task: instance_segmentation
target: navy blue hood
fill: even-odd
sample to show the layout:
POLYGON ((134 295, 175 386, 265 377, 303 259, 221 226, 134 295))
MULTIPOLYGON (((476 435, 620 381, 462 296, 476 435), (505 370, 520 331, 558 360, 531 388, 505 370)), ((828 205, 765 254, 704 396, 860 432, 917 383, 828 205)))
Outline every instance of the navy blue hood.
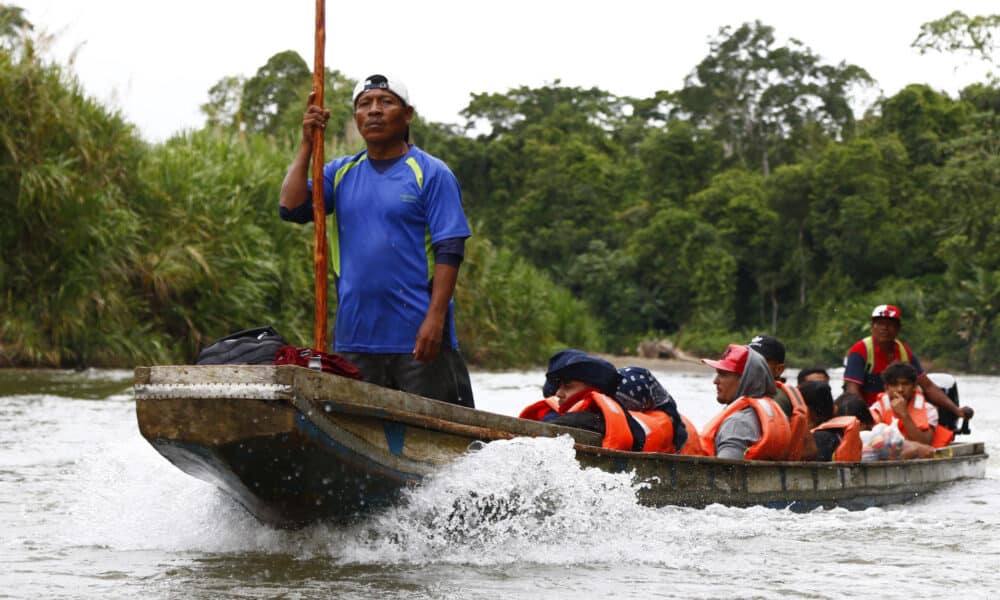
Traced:
POLYGON ((614 397, 620 378, 618 372, 612 364, 605 360, 575 349, 567 349, 556 353, 549 360, 543 394, 547 397, 554 395, 558 389, 560 381, 577 380, 592 386, 609 396, 614 397))

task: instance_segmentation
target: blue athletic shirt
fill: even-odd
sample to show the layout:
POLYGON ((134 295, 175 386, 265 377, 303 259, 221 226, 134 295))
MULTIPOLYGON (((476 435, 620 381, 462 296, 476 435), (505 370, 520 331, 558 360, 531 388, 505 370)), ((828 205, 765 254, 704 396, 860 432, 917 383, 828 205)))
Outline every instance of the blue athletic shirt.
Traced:
MULTIPOLYGON (((333 216, 328 232, 331 240, 331 266, 336 276, 338 303, 334 335, 336 352, 411 353, 429 305, 434 261, 431 245, 450 238, 466 238, 472 235, 461 205, 461 193, 457 180, 444 162, 412 145, 406 155, 381 174, 372 167, 365 152, 336 159, 324 166, 324 194, 326 213, 333 216)), ((312 221, 312 184, 310 180, 308 201, 292 211, 281 210, 282 219, 303 223, 312 221)), ((453 303, 449 307, 445 328, 445 342, 457 349, 453 303)))

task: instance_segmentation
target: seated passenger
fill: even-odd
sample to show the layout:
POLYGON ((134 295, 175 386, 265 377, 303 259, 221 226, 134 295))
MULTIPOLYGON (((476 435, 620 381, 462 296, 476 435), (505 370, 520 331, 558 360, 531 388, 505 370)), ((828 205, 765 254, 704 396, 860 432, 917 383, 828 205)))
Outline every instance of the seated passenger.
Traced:
POLYGON ((592 411, 574 411, 580 413, 570 417, 566 416, 574 405, 586 397, 595 396, 613 397, 618 385, 620 378, 614 366, 607 361, 575 349, 568 349, 556 353, 549 360, 543 392, 544 399, 530 405, 521 411, 520 418, 561 424, 593 431, 604 434, 606 430, 603 414, 600 410, 592 411))
POLYGON ((730 344, 726 351, 718 361, 703 359, 703 363, 716 370, 715 384, 718 402, 725 405, 723 411, 709 422, 701 434, 702 447, 709 456, 736 459, 783 460, 788 452, 791 435, 788 420, 780 407, 773 399, 776 389, 773 377, 764 358, 759 354, 745 346, 730 344))
POLYGON ((817 461, 836 461, 853 462, 861 460, 862 451, 861 428, 859 419, 853 416, 834 416, 834 403, 830 386, 826 382, 811 381, 804 384, 799 388, 809 409, 810 429, 815 441, 817 461))
POLYGON ((625 411, 613 397, 620 381, 620 376, 614 366, 607 361, 574 349, 567 349, 557 353, 550 358, 543 393, 552 395, 523 409, 519 417, 594 431, 603 435, 602 447, 620 450, 643 450, 646 442, 641 425, 625 411))
MULTIPOLYGON (((641 397, 638 389, 629 389, 639 402, 653 406, 648 410, 628 411, 614 397, 623 378, 609 362, 577 350, 563 350, 550 359, 543 392, 552 395, 523 409, 519 417, 596 431, 604 436, 602 447, 610 449, 655 452, 674 452, 675 430, 671 415, 652 398, 641 397)), ((650 373, 649 378, 663 393, 662 404, 673 401, 650 373)), ((683 447, 687 453, 697 453, 698 446, 685 443, 683 447)), ((632 384, 635 388, 639 382, 638 376, 632 384)))
POLYGON ((748 347, 763 356, 772 375, 777 389, 773 399, 781 407, 789 421, 791 433, 791 442, 785 459, 792 460, 815 459, 815 450, 809 431, 806 406, 799 391, 793 386, 786 384, 783 376, 786 351, 784 346, 777 338, 767 335, 758 335, 753 337, 748 347))
POLYGON ((858 418, 861 431, 867 431, 871 430, 875 423, 868 406, 862 397, 849 392, 844 392, 834 400, 834 416, 849 416, 858 418))
POLYGON ((829 383, 830 377, 826 370, 822 367, 816 366, 801 369, 797 375, 797 383, 800 388, 806 381, 819 381, 829 383))
POLYGON ((661 447, 660 452, 677 453, 689 455, 704 455, 696 427, 685 417, 680 414, 673 398, 648 369, 631 366, 619 369, 620 381, 615 398, 631 415, 642 423, 648 444, 653 435, 670 438, 657 444, 661 447), (662 422, 662 414, 669 416, 669 422, 662 422))
MULTIPOLYGON (((861 432, 871 431, 876 424, 867 404, 861 397, 849 392, 843 392, 835 401, 835 413, 838 417, 845 416, 852 416, 858 418, 861 432)), ((902 459, 921 458, 933 458, 935 449, 929 445, 904 439, 901 452, 898 458, 902 459)), ((868 451, 863 445, 863 454, 868 451)))
POLYGON ((922 392, 917 385, 917 372, 911 363, 900 361, 894 361, 883 370, 881 375, 885 389, 877 398, 870 408, 873 417, 876 422, 890 424, 895 421, 906 440, 942 447, 947 445, 954 439, 954 432, 938 424, 938 412, 935 406, 926 401, 922 392))

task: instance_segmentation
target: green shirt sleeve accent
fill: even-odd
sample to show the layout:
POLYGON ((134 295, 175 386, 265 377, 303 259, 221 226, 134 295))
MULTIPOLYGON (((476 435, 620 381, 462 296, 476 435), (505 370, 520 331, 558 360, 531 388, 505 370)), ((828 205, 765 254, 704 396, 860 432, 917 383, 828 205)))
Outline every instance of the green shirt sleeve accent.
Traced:
MULTIPOLYGON (((430 230, 426 227, 425 232, 425 253, 427 260, 427 277, 429 281, 433 278, 434 264, 435 264, 430 230)), ((405 164, 410 167, 417 181, 418 188, 423 192, 423 187, 424 177, 422 169, 415 157, 411 156, 405 160, 405 164)))
MULTIPOLYGON (((341 266, 339 246, 339 233, 337 225, 337 221, 336 210, 331 214, 330 241, 330 249, 332 268, 334 272, 338 277, 340 276, 341 266)), ((362 154, 360 157, 341 166, 335 173, 333 186, 335 199, 337 189, 341 181, 348 171, 358 165, 367 158, 367 154, 362 154)))

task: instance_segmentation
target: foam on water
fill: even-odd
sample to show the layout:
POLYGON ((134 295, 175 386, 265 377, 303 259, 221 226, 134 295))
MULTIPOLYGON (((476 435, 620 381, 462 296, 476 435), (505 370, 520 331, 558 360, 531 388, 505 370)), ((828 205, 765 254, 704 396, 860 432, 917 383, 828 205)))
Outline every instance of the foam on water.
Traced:
MULTIPOLYGON (((496 441, 459 459, 406 493, 400 504, 351 526, 316 525, 297 532, 278 531, 259 524, 236 503, 212 487, 175 470, 137 435, 124 433, 119 439, 108 439, 75 464, 78 485, 67 508, 74 526, 66 528, 64 544, 98 546, 130 551, 145 550, 190 553, 284 553, 302 560, 325 560, 337 565, 473 565, 482 567, 595 565, 644 566, 697 572, 710 577, 742 577, 751 580, 773 570, 771 563, 819 553, 840 566, 828 575, 843 574, 846 564, 861 572, 882 565, 905 573, 964 551, 968 528, 997 529, 997 522, 963 523, 951 532, 939 530, 942 505, 967 499, 969 488, 942 492, 917 504, 856 512, 841 509, 819 510, 806 515, 760 507, 742 509, 715 505, 702 510, 677 507, 653 508, 639 505, 635 492, 645 484, 628 473, 613 474, 579 466, 569 437, 496 441), (941 554, 898 555, 899 540, 922 539, 941 547, 941 554), (736 553, 739 561, 719 561, 717 556, 736 553)), ((984 497, 997 492, 997 481, 982 481, 984 497)), ((1000 548, 979 548, 996 556, 1000 548)))
MULTIPOLYGON (((524 562, 541 564, 594 563, 640 560, 651 553, 648 544, 663 545, 640 534, 650 521, 660 521, 655 511, 637 504, 636 491, 640 484, 627 473, 613 474, 581 467, 575 460, 572 441, 568 436, 550 439, 518 439, 490 443, 437 473, 421 486, 408 492, 402 505, 377 516, 353 531, 351 538, 329 545, 330 554, 341 560, 364 562, 392 562, 429 561, 490 565, 524 562)), ((663 540, 675 540, 669 529, 664 532, 663 540)))

